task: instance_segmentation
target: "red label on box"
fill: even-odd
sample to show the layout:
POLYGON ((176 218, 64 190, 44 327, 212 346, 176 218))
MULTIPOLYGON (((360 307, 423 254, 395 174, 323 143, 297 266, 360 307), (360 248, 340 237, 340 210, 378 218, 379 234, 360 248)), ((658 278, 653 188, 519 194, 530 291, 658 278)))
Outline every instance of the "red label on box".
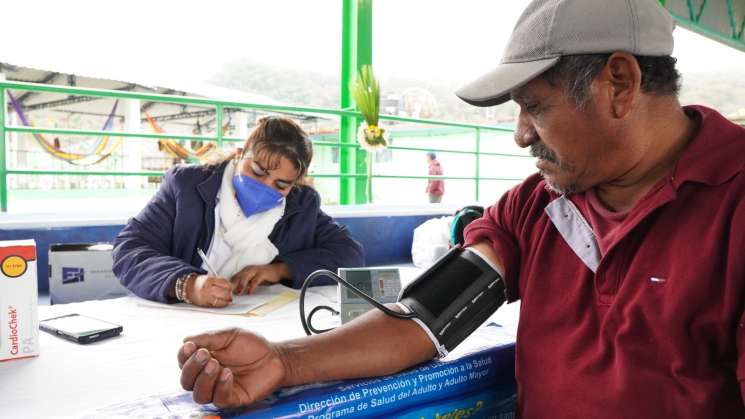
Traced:
POLYGON ((18 256, 22 258, 27 261, 31 261, 36 260, 36 254, 34 246, 12 246, 8 247, 0 247, 0 260, 3 260, 9 256, 18 256))

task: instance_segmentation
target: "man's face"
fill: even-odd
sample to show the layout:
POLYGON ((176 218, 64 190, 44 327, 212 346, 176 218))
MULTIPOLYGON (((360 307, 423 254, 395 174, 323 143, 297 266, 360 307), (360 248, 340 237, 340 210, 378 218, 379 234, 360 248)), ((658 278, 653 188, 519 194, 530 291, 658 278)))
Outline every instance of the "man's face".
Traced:
POLYGON ((538 158, 536 165, 550 188, 560 193, 570 193, 584 191, 608 179, 620 156, 617 151, 620 144, 614 144, 614 138, 609 119, 602 115, 593 97, 583 110, 579 110, 570 100, 561 86, 553 86, 542 78, 538 78, 512 92, 512 98, 520 107, 520 111, 517 128, 515 132, 515 141, 521 148, 530 147, 531 154, 538 158))

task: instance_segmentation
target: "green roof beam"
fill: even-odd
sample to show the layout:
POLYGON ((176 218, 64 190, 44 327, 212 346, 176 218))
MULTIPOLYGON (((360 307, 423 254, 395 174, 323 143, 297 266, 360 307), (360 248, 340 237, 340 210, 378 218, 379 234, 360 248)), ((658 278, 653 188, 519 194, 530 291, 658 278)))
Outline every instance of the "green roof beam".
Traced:
POLYGON ((745 16, 738 19, 738 14, 745 14, 745 1, 726 0, 722 2, 711 2, 707 0, 658 0, 671 14, 680 26, 735 49, 745 52, 745 44, 743 37, 745 30, 745 16))

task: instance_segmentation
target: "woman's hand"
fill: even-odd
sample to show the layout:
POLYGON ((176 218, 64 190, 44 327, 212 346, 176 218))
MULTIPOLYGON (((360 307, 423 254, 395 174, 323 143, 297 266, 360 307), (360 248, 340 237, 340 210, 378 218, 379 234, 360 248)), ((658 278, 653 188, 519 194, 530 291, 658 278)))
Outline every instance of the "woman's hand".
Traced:
POLYGON ((260 285, 264 283, 277 283, 282 279, 291 277, 291 273, 289 267, 283 262, 264 265, 247 266, 233 276, 230 280, 232 287, 233 293, 237 295, 250 294, 260 285))
POLYGON ((224 307, 232 303, 232 290, 230 281, 224 278, 216 277, 205 275, 200 275, 187 281, 185 293, 187 297, 193 304, 203 307, 224 307))
POLYGON ((178 362, 181 369, 181 384, 184 389, 193 391, 193 401, 202 404, 212 402, 218 407, 223 408, 245 405, 264 398, 281 385, 287 371, 281 352, 272 344, 261 337, 240 329, 234 328, 184 338, 184 343, 178 352, 178 362))

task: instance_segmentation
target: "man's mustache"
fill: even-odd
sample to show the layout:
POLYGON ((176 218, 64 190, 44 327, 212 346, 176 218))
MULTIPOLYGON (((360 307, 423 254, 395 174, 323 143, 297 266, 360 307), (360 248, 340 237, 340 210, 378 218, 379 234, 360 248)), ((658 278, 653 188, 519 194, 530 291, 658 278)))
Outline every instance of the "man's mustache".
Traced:
POLYGON ((555 153, 547 147, 541 142, 537 142, 530 145, 530 154, 534 157, 548 161, 552 163, 558 164, 558 159, 555 153))

